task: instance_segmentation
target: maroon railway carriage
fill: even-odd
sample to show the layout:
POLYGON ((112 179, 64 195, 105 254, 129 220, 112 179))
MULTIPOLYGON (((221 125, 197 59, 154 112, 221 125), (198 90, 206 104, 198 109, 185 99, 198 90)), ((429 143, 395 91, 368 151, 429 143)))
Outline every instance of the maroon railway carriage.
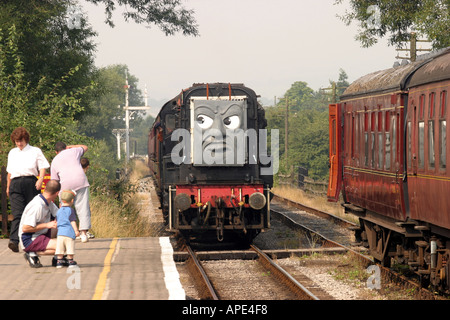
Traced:
POLYGON ((446 124, 450 117, 448 109, 448 93, 450 89, 450 48, 415 62, 366 75, 350 85, 341 98, 341 103, 330 105, 330 177, 328 195, 329 201, 337 201, 342 190, 344 206, 347 212, 359 215, 361 227, 357 235, 367 246, 375 259, 388 265, 393 257, 397 262, 409 264, 424 280, 430 280, 433 285, 447 292, 450 285, 450 197, 450 170, 447 165, 450 146, 447 142, 448 129, 446 124))

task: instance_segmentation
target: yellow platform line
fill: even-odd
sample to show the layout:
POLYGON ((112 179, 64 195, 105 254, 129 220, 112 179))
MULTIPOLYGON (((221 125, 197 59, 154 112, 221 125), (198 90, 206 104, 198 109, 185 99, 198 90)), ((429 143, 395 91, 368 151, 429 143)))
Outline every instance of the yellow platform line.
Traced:
POLYGON ((113 238, 109 248, 110 248, 105 258, 104 262, 104 266, 102 271, 99 277, 94 294, 92 298, 92 300, 101 300, 103 295, 104 290, 106 285, 107 277, 110 271, 111 267, 111 261, 119 238, 113 238))

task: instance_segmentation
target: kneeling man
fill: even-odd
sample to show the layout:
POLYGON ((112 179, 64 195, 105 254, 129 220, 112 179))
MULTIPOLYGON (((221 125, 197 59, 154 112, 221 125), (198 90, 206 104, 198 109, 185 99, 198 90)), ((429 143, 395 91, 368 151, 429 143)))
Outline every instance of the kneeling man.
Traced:
POLYGON ((19 229, 19 238, 22 246, 25 252, 24 256, 31 267, 36 268, 42 267, 37 255, 55 255, 56 243, 57 222, 51 217, 55 217, 58 209, 54 202, 58 195, 61 188, 59 181, 55 180, 51 180, 47 182, 44 192, 36 196, 26 207, 23 213, 19 229))

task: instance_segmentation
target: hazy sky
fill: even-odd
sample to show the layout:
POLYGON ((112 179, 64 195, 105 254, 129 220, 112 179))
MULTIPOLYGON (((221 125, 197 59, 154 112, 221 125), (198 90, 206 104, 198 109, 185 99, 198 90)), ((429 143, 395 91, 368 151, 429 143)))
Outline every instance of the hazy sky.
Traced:
POLYGON ((96 66, 102 67, 112 64, 126 64, 132 74, 139 79, 139 86, 142 91, 147 85, 150 103, 157 104, 151 100, 169 100, 194 83, 219 82, 231 82, 244 83, 271 104, 276 96, 281 98, 295 81, 305 81, 314 90, 329 86, 329 79, 337 80, 340 67, 347 72, 350 82, 368 73, 391 67, 396 60, 396 49, 388 46, 384 40, 375 46, 367 49, 363 48, 355 40, 357 25, 346 26, 336 15, 344 12, 348 5, 333 5, 334 0, 185 0, 185 7, 195 10, 195 17, 199 26, 200 37, 178 35, 167 36, 155 26, 150 28, 123 20, 120 7, 114 17, 115 29, 104 24, 105 16, 103 7, 80 2, 94 30, 98 32, 97 43, 96 66))

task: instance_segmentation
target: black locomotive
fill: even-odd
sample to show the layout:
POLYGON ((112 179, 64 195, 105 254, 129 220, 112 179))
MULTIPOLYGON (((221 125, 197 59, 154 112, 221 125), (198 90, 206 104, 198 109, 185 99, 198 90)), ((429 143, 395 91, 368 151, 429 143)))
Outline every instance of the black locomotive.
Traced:
POLYGON ((164 216, 169 230, 178 230, 190 236, 214 235, 220 242, 230 233, 230 238, 235 239, 236 234, 249 242, 261 231, 270 227, 270 189, 273 183, 273 172, 274 162, 272 156, 268 156, 265 111, 258 102, 255 92, 242 84, 214 83, 216 84, 195 84, 164 104, 156 118, 149 134, 149 165, 154 177, 164 216))

